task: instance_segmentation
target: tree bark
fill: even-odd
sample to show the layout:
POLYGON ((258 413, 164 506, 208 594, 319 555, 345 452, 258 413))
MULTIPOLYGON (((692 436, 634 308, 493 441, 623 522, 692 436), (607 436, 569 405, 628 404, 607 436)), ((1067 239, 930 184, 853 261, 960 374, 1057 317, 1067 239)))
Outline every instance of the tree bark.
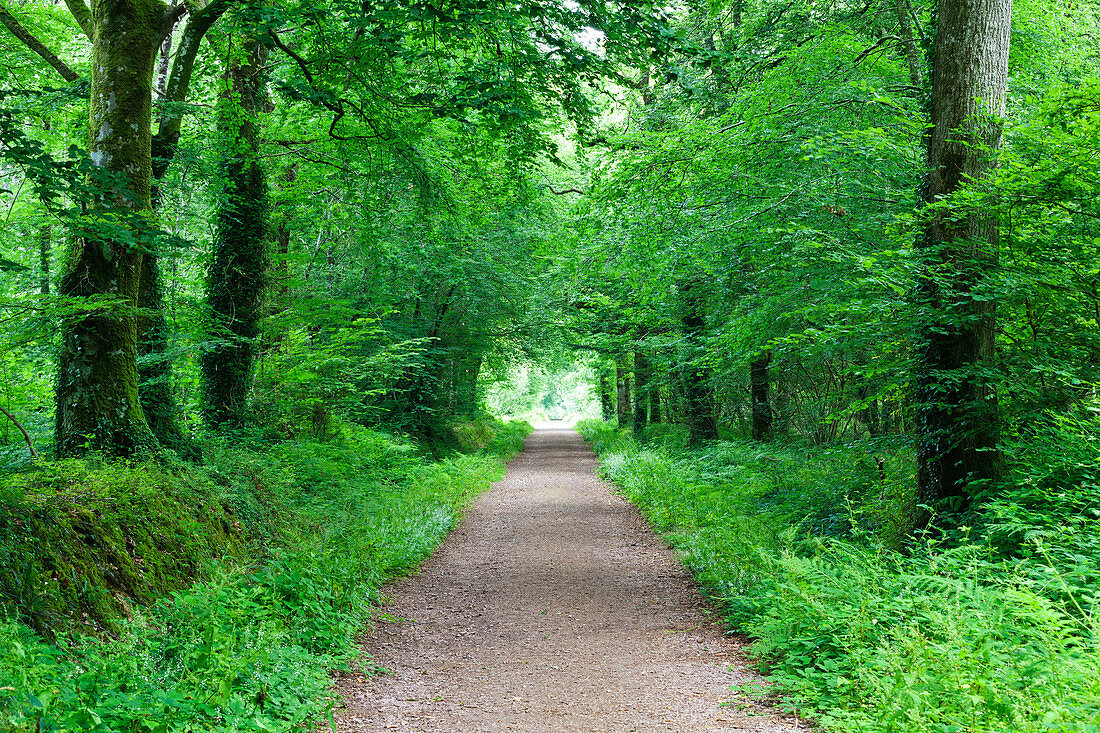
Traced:
POLYGON ((247 404, 261 323, 269 257, 267 249, 269 204, 267 180, 259 158, 259 132, 258 115, 262 111, 265 85, 262 75, 266 53, 266 47, 250 39, 244 59, 230 59, 227 72, 227 91, 223 96, 218 125, 223 148, 219 174, 223 190, 216 218, 214 249, 208 275, 208 301, 211 312, 210 336, 221 341, 200 359, 204 389, 203 416, 212 427, 241 426, 246 421, 247 404))
POLYGON ((991 153, 1001 145, 1001 118, 1005 109, 1012 0, 938 0, 936 37, 932 81, 932 124, 927 141, 927 202, 938 207, 930 210, 928 224, 918 244, 926 265, 916 287, 922 311, 928 314, 917 343, 918 494, 920 502, 940 512, 963 512, 970 503, 974 482, 995 479, 998 465, 997 400, 989 370, 994 356, 995 302, 983 290, 996 263, 997 224, 987 212, 950 205, 950 196, 971 181, 980 181, 992 166, 991 153))
POLYGON ((767 350, 750 363, 750 392, 752 412, 752 438, 757 441, 771 441, 773 434, 773 414, 769 399, 769 368, 772 357, 771 351, 767 350))
MULTIPOLYGON (((139 401, 136 361, 137 332, 132 310, 138 302, 138 289, 144 252, 142 246, 113 238, 100 227, 78 239, 58 292, 69 297, 110 297, 123 305, 94 310, 63 325, 56 392, 56 445, 60 455, 79 454, 91 449, 124 456, 142 447, 157 446, 139 401)), ((91 89, 89 112, 89 150, 93 164, 114 176, 115 189, 100 194, 87 205, 91 213, 133 229, 140 220, 126 219, 125 214, 141 215, 150 209, 152 73, 163 25, 165 5, 157 0, 95 0, 90 10, 79 0, 67 0, 70 8, 92 40, 91 89)))
POLYGON ((909 0, 894 0, 894 10, 898 24, 902 47, 908 67, 911 85, 918 90, 923 86, 923 79, 921 57, 915 37, 910 15, 911 11, 909 0))

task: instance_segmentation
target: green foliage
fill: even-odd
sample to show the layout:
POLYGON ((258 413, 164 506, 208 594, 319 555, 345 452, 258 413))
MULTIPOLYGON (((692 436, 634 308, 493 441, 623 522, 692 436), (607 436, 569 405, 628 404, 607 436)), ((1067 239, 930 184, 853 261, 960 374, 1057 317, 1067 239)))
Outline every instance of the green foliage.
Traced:
POLYGON ((603 423, 582 424, 582 431, 602 455, 602 469, 665 535, 705 588, 721 601, 734 628, 755 638, 752 651, 768 674, 770 692, 785 706, 815 718, 827 731, 936 732, 1092 731, 1100 722, 1100 651, 1095 616, 1094 511, 1100 492, 1091 478, 1098 463, 1094 444, 1082 440, 1083 424, 1057 421, 1031 434, 1015 456, 1009 480, 987 512, 988 525, 947 545, 926 541, 890 549, 907 535, 904 488, 913 486, 910 450, 892 451, 882 444, 858 443, 826 451, 726 442, 688 451, 674 438, 665 446, 659 437, 641 448, 625 434, 603 423))
MULTIPOLYGON (((207 563, 200 582, 168 545, 162 562, 169 581, 126 607, 128 618, 110 619, 111 637, 95 639, 64 633, 51 645, 13 617, 0 621, 0 728, 18 730, 93 731, 290 731, 332 715, 329 671, 359 664, 354 640, 384 580, 413 568, 452 527, 469 500, 502 475, 502 461, 514 454, 529 426, 497 425, 490 455, 459 455, 438 463, 427 463, 410 444, 352 425, 341 426, 337 440, 288 442, 259 450, 219 447, 209 449, 209 466, 171 472, 148 465, 62 463, 39 470, 54 483, 32 474, 9 479, 4 508, 47 505, 65 523, 65 511, 86 518, 89 535, 97 538, 102 568, 113 568, 109 541, 127 547, 123 534, 148 525, 157 539, 188 535, 202 548, 212 533, 188 514, 209 506, 234 539, 236 560, 207 563), (128 503, 104 497, 134 493, 128 503), (153 486, 165 495, 158 504, 151 499, 153 486)), ((22 527, 5 523, 2 547, 25 551, 7 569, 43 565, 71 545, 28 542, 22 527)), ((87 597, 108 594, 100 575, 68 558, 87 597)), ((25 596, 18 606, 6 597, 4 607, 25 616, 36 611, 41 622, 58 622, 25 596)), ((60 614, 78 607, 47 607, 60 614)))
POLYGON ((534 420, 563 420, 574 419, 579 416, 593 417, 598 409, 590 386, 592 379, 591 369, 574 366, 569 370, 554 370, 534 364, 523 364, 512 368, 506 376, 497 379, 491 386, 486 397, 486 406, 492 414, 519 417, 534 420))
POLYGON ((506 423, 485 418, 475 420, 457 421, 451 424, 451 432, 460 451, 466 453, 484 452, 495 455, 506 456, 514 455, 522 450, 524 439, 533 429, 531 425, 525 422, 514 421, 506 423))

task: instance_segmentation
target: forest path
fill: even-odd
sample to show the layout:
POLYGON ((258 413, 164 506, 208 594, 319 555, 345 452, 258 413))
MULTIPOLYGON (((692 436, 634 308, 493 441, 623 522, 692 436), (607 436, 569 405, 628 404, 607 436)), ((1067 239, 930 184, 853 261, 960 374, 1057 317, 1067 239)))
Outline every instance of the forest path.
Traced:
POLYGON ((345 706, 337 714, 337 731, 372 733, 391 730, 426 732, 621 732, 781 731, 806 730, 796 721, 760 709, 742 713, 721 703, 731 697, 730 686, 750 680, 738 644, 710 620, 705 604, 685 571, 631 505, 595 476, 596 458, 572 429, 540 429, 527 438, 524 451, 508 465, 507 476, 472 506, 465 519, 418 573, 388 587, 389 601, 362 640, 366 652, 390 673, 367 678, 346 675, 338 684, 345 706))

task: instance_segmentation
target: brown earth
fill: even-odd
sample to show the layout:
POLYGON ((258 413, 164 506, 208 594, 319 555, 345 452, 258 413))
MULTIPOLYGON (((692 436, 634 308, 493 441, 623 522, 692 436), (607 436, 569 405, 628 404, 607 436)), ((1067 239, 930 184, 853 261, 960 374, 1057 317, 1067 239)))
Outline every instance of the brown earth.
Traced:
POLYGON ((509 464, 507 475, 472 507, 464 520, 418 574, 389 586, 389 599, 362 640, 365 652, 388 673, 369 677, 349 674, 338 682, 343 705, 336 719, 342 733, 390 731, 493 733, 500 731, 609 732, 784 731, 807 730, 799 721, 737 700, 730 688, 758 679, 746 667, 738 640, 723 634, 687 573, 631 505, 595 476, 596 458, 574 430, 540 429, 528 438, 524 452, 509 464))

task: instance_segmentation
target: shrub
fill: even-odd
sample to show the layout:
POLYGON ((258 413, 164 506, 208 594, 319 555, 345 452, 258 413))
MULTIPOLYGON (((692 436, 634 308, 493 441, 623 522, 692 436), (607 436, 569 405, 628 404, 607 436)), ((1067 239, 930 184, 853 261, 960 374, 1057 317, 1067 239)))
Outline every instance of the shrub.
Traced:
MULTIPOLYGON (((0 616, 0 730, 107 731, 288 731, 331 714, 329 671, 353 665, 358 657, 353 639, 385 579, 414 568, 454 525, 469 500, 502 475, 502 463, 528 428, 502 427, 496 455, 461 455, 434 464, 425 461, 411 444, 358 427, 342 426, 337 440, 287 442, 256 451, 211 447, 209 467, 173 473, 147 465, 66 463, 54 467, 55 491, 73 506, 124 507, 155 536, 191 531, 200 550, 211 542, 200 521, 214 505, 241 527, 232 529, 237 554, 191 553, 210 564, 205 573, 172 575, 174 586, 149 587, 147 604, 127 605, 130 616, 110 618, 111 633, 92 638, 62 632, 52 645, 15 618, 0 616), (149 496, 155 486, 174 501, 168 514, 141 514, 158 506, 149 496), (135 489, 133 498, 107 501, 123 488, 135 489)), ((7 482, 4 497, 10 507, 31 501, 45 480, 23 478, 7 482)), ((112 513, 89 510, 98 531, 112 538, 123 529, 112 513)), ((94 574, 81 579, 89 594, 103 593, 94 574)), ((44 563, 41 543, 30 543, 29 561, 44 563)), ((18 547, 20 534, 4 533, 4 547, 18 547)), ((57 613, 67 611, 61 598, 57 613)))
POLYGON ((987 505, 985 532, 953 537, 951 545, 899 542, 907 533, 912 461, 907 451, 871 442, 818 451, 733 441, 712 443, 696 451, 650 443, 640 447, 611 426, 589 423, 581 428, 602 454, 602 470, 674 545, 706 590, 722 602, 732 627, 754 638, 752 651, 768 674, 770 692, 785 706, 815 717, 825 730, 894 733, 1100 731, 1100 638, 1093 613, 1096 523, 1092 520, 1100 462, 1094 443, 1060 449, 1078 430, 1048 435, 1041 448, 1032 441, 1027 462, 1017 453, 999 497, 987 505))

